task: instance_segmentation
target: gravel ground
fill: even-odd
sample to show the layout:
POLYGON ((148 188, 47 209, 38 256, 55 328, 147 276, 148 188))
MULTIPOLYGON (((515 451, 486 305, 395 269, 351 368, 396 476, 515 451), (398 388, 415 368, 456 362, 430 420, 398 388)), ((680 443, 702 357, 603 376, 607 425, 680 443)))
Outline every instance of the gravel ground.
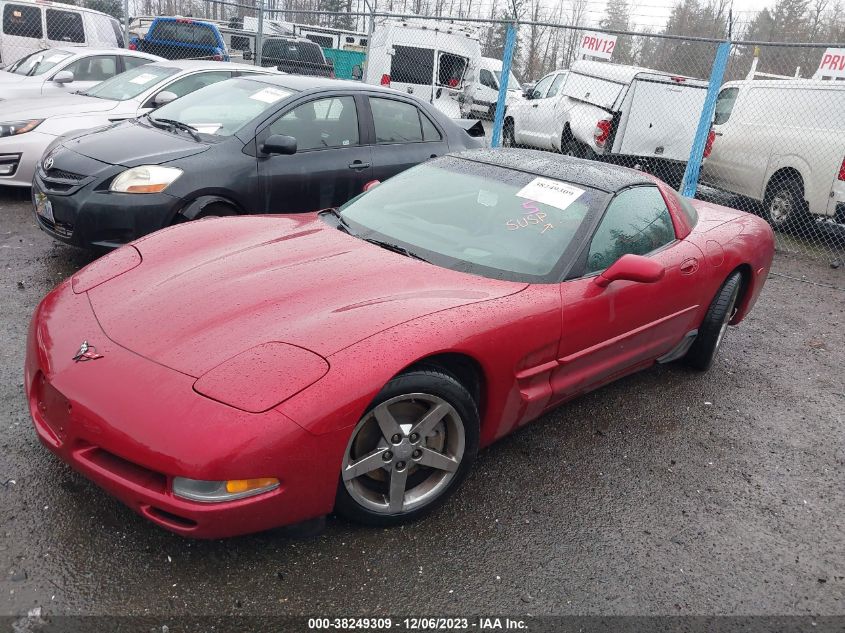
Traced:
POLYGON ((0 320, 5 338, 0 347, 0 615, 20 614, 40 606, 44 614, 363 614, 628 614, 845 615, 845 455, 843 363, 845 356, 845 274, 820 263, 785 255, 777 256, 773 271, 815 283, 772 275, 752 315, 738 328, 732 329, 712 371, 701 376, 677 366, 660 366, 623 380, 557 410, 484 452, 460 492, 434 515, 409 527, 383 530, 361 528, 331 518, 323 534, 302 539, 274 532, 215 542, 194 542, 169 534, 137 516, 52 457, 37 441, 25 405, 21 375, 27 324, 36 303, 53 286, 91 259, 86 254, 55 243, 35 227, 26 194, 0 189, 0 320))

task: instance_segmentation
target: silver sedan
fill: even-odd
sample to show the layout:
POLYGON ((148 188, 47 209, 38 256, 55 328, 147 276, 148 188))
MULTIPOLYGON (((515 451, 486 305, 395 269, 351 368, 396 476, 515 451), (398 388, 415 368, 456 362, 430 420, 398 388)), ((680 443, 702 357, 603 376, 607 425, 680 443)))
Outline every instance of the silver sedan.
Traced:
POLYGON ((210 84, 236 76, 258 74, 279 73, 275 69, 235 63, 193 60, 157 62, 140 66, 98 84, 84 93, 53 97, 41 97, 0 102, 0 185, 30 187, 36 165, 47 147, 58 138, 70 132, 95 128, 143 115, 162 105, 210 84))
POLYGON ((121 49, 96 49, 84 47, 66 47, 45 49, 32 53, 0 71, 0 101, 41 96, 59 96, 90 89, 98 83, 121 73, 152 62, 165 60, 157 56, 141 52, 121 49))

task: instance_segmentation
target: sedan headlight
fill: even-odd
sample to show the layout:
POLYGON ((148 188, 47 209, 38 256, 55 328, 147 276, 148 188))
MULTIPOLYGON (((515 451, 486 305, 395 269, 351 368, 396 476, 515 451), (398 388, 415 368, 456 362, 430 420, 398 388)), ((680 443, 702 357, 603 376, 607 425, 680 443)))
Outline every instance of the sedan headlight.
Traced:
POLYGON ((222 481, 214 481, 198 480, 179 477, 174 477, 172 490, 175 496, 195 501, 211 503, 229 501, 261 494, 278 488, 280 484, 278 479, 269 477, 222 481))
POLYGON ((43 122, 43 119, 32 119, 28 120, 23 120, 0 123, 0 138, 5 137, 22 134, 30 131, 34 129, 43 122))
POLYGON ((162 192, 183 174, 182 170, 177 168, 153 165, 146 165, 128 169, 117 176, 110 185, 110 190, 116 192, 145 194, 162 192))

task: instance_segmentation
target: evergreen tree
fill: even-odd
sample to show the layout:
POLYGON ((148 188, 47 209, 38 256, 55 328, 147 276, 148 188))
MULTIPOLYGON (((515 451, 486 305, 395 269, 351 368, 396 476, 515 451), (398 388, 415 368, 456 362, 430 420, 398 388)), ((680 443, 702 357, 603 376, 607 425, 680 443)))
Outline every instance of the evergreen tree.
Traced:
MULTIPOLYGON (((630 6, 628 0, 608 0, 605 10, 605 14, 599 24, 600 28, 621 31, 625 31, 630 30, 630 6)), ((623 64, 630 64, 633 62, 630 36, 619 35, 612 56, 613 62, 623 64)))

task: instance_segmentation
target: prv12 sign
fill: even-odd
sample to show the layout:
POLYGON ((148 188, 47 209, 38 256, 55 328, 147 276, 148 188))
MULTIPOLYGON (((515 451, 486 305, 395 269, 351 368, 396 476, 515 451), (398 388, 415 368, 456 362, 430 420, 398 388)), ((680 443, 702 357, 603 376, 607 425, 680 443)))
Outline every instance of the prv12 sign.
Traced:
POLYGON ((835 78, 845 78, 845 48, 828 48, 822 56, 818 69, 816 73, 816 78, 830 77, 835 78))
POLYGON ((609 34, 593 32, 585 32, 582 37, 579 48, 579 52, 581 56, 589 56, 596 57, 607 60, 610 60, 616 44, 617 36, 609 34))

